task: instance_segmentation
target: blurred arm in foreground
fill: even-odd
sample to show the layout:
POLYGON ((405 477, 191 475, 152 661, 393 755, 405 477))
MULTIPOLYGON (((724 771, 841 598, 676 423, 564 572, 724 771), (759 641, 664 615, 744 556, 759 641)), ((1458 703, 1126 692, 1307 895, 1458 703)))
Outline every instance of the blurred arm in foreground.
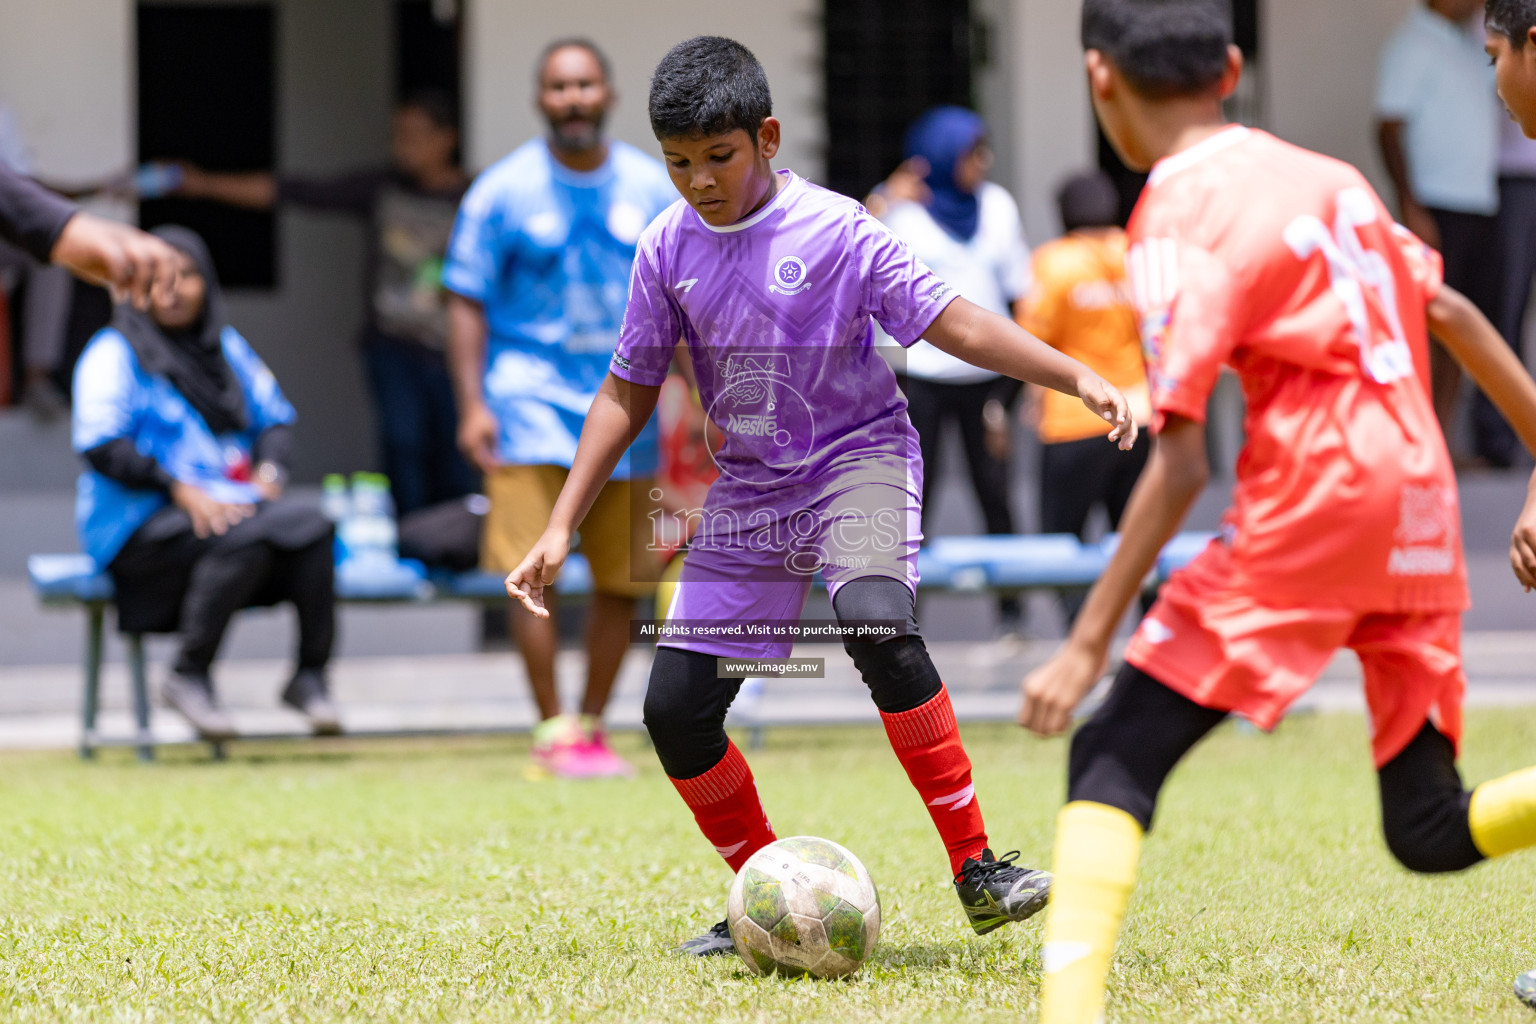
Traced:
POLYGON ((91 283, 107 285, 140 309, 147 308, 152 291, 168 295, 173 285, 178 261, 167 244, 135 228, 86 213, 27 178, 0 167, 0 237, 14 243, 39 260, 59 265, 91 283))

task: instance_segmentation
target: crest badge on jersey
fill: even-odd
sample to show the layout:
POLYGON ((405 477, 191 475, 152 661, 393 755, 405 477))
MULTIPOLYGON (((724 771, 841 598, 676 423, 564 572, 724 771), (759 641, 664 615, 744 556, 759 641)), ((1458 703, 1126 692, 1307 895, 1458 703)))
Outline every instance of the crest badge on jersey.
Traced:
POLYGON ((770 284, 770 291, 782 295, 794 295, 807 289, 810 285, 807 267, 803 260, 792 255, 781 258, 775 266, 773 274, 774 283, 770 284))

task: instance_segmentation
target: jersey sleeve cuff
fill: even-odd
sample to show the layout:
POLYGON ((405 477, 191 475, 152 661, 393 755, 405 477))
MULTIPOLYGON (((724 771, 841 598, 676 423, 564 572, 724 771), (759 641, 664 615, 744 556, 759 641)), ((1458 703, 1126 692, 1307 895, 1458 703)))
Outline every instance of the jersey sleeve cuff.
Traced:
POLYGON ((610 361, 609 370, 613 375, 635 385, 647 387, 659 387, 666 381, 667 371, 663 371, 658 375, 648 374, 641 370, 634 368, 630 360, 616 353, 610 361))
POLYGON ((484 305, 489 285, 467 273, 455 273, 451 267, 443 271, 442 280, 443 287, 454 294, 484 305))
POLYGON ((903 348, 909 348, 922 338, 925 333, 931 328, 938 318, 951 303, 961 296, 952 290, 937 302, 915 322, 922 323, 922 328, 908 338, 892 334, 893 339, 903 348))
POLYGON ((1159 399, 1155 406, 1153 427, 1155 433, 1161 431, 1168 415, 1177 416, 1198 423, 1205 423, 1207 416, 1207 398, 1197 399, 1191 395, 1175 394, 1159 399))

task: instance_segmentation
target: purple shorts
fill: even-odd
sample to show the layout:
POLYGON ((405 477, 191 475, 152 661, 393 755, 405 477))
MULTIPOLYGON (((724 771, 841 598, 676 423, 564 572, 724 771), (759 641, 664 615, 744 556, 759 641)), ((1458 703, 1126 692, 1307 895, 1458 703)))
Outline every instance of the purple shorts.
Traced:
POLYGON ((822 575, 833 598, 843 584, 869 576, 899 579, 915 592, 918 581, 917 554, 922 539, 920 482, 908 476, 898 484, 885 473, 847 473, 839 486, 818 488, 817 499, 788 512, 759 508, 736 514, 724 508, 706 512, 686 556, 681 576, 666 613, 666 624, 674 630, 657 641, 660 645, 724 657, 787 658, 795 640, 783 627, 798 623, 815 576, 822 575))

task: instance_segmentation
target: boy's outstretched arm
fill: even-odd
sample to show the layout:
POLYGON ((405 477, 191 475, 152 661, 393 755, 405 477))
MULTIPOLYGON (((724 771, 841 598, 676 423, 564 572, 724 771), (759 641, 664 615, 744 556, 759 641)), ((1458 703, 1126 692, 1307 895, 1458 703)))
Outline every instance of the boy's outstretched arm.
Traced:
MULTIPOLYGON (((1486 318, 1469 299, 1446 285, 1427 306, 1428 327, 1506 418, 1529 452, 1536 455, 1536 385, 1518 358, 1486 318)), ((1536 477, 1532 478, 1525 504, 1511 537, 1510 558, 1515 575, 1527 591, 1536 588, 1536 477)))
POLYGON ((623 454, 645 426, 656 407, 661 389, 632 383, 609 373, 600 387, 585 420, 572 466, 553 508, 549 522, 539 540, 506 579, 507 592, 538 618, 550 617, 543 596, 544 587, 553 582, 569 553, 571 536, 587 514, 603 486, 607 483, 623 454))
POLYGON ((1122 517, 1121 541, 1106 570, 1093 587, 1061 651, 1025 678, 1019 723, 1044 737, 1066 731, 1073 711, 1104 672, 1115 630, 1162 550, 1180 526, 1188 510, 1205 485, 1209 474, 1203 424, 1184 418, 1170 415, 1154 446, 1147 466, 1137 483, 1122 517))
POLYGON ((1127 450, 1135 443, 1137 428, 1124 395, 1087 366, 1044 343, 1008 318, 989 312, 963 298, 954 299, 922 335, 924 339, 949 354, 978 367, 1079 397, 1085 405, 1113 426, 1107 438, 1127 450))

